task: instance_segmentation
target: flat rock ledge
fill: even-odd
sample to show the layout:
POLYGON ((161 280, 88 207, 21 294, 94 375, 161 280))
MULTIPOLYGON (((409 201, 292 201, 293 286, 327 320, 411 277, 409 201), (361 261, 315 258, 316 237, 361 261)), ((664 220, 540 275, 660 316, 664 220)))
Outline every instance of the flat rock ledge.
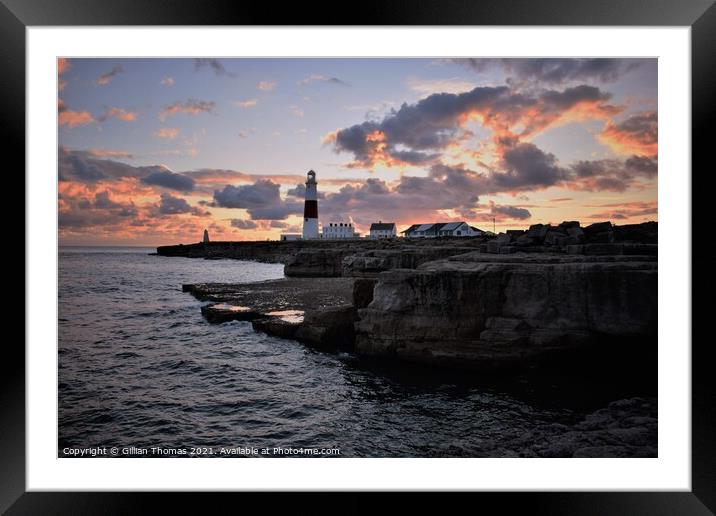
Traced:
POLYGON ((321 349, 352 349, 355 338, 354 329, 357 313, 353 303, 354 280, 350 278, 324 278, 318 281, 310 278, 289 278, 248 284, 184 284, 182 290, 191 294, 199 300, 212 302, 201 307, 202 314, 209 323, 222 323, 230 321, 250 321, 254 329, 277 337, 296 340, 321 349))

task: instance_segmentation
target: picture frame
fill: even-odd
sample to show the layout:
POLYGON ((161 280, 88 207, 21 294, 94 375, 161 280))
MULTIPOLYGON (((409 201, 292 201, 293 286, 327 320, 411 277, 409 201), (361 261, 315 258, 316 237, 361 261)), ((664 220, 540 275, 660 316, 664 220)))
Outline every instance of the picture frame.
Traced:
MULTIPOLYGON (((696 168, 706 171, 708 124, 712 118, 716 88, 716 8, 712 0, 657 0, 646 4, 637 0, 612 0, 601 2, 546 0, 535 3, 518 0, 481 2, 455 1, 431 1, 409 6, 397 1, 365 3, 349 20, 332 10, 323 11, 319 5, 290 4, 280 9, 259 2, 245 5, 219 0, 211 2, 211 7, 197 1, 157 2, 146 3, 135 0, 115 0, 99 3, 88 0, 25 1, 3 0, 0 6, 0 47, 3 51, 2 101, 6 127, 13 129, 6 135, 7 149, 21 149, 25 143, 25 29, 30 26, 199 25, 402 25, 591 26, 690 26, 692 42, 692 275, 699 280, 692 286, 692 492, 592 493, 479 493, 479 505, 508 511, 526 507, 532 512, 555 514, 707 514, 716 512, 716 451, 713 437, 716 433, 716 410, 712 397, 714 380, 708 355, 708 341, 695 338, 702 323, 696 324, 696 314, 706 307, 693 302, 707 286, 711 275, 705 259, 693 256, 698 243, 694 237, 705 232, 707 193, 699 176, 699 188, 693 188, 696 168)), ((25 354, 18 341, 8 345, 2 391, 3 428, 0 434, 2 471, 0 478, 0 510, 9 514, 82 514, 140 512, 150 498, 188 508, 183 496, 153 494, 25 492, 25 354)), ((358 511, 361 505, 358 495, 352 494, 344 512, 358 511)), ((24 169, 23 154, 17 157, 24 169)))

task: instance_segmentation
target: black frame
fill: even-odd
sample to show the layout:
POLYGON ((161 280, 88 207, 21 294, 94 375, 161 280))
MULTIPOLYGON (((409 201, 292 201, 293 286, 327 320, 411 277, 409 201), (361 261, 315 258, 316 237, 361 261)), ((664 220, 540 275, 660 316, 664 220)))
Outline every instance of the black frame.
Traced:
MULTIPOLYGON (((283 3, 278 9, 268 2, 245 4, 230 0, 59 0, 0 0, 0 48, 3 54, 0 78, 0 92, 6 148, 15 150, 21 168, 24 163, 25 113, 25 27, 45 25, 378 25, 522 25, 691 26, 692 37, 692 169, 704 169, 700 174, 713 173, 708 126, 713 117, 716 94, 716 7, 713 0, 609 0, 594 1, 580 0, 425 0, 411 4, 397 0, 365 0, 347 17, 342 17, 339 10, 316 3, 283 3)), ((692 492, 605 493, 481 493, 468 502, 475 508, 499 507, 500 512, 517 509, 554 514, 712 514, 716 509, 716 452, 713 439, 716 434, 716 404, 713 397, 714 373, 707 357, 711 339, 692 340, 692 492)), ((82 514, 143 512, 147 502, 175 503, 182 513, 191 509, 187 494, 53 493, 25 493, 25 353, 18 341, 8 339, 4 350, 0 408, 3 417, 0 432, 0 510, 13 514, 82 514)), ((692 188, 692 235, 705 234, 709 229, 699 230, 709 219, 707 191, 700 176, 698 189, 692 188)), ((354 494, 337 505, 323 498, 321 505, 353 514, 372 507, 374 498, 354 494)), ((692 293, 705 292, 713 273, 713 265, 704 256, 692 257, 693 272, 699 271, 692 293)), ((695 313, 709 308, 693 303, 692 336, 697 328, 695 313)), ((255 495, 242 494, 243 502, 254 501, 255 495)), ((207 508, 205 495, 200 497, 203 510, 207 508)), ((423 496, 415 496, 419 503, 424 504, 423 496)), ((301 511, 294 501, 291 509, 301 511)), ((316 505, 306 507, 314 513, 316 505)), ((224 500, 233 495, 220 494, 224 500)))

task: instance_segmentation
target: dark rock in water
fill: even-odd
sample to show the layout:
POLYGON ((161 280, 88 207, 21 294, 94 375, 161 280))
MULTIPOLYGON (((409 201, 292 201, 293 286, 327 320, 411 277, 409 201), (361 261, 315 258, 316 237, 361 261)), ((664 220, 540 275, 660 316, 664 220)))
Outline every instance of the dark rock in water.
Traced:
POLYGON ((586 416, 584 420, 572 426, 558 424, 540 425, 520 437, 517 444, 523 444, 528 451, 523 456, 552 457, 657 457, 658 428, 657 402, 656 398, 630 398, 612 402, 606 407, 586 416))
POLYGON ((266 317, 252 321, 253 328, 276 337, 294 339, 313 347, 324 350, 352 350, 355 341, 354 325, 357 313, 354 307, 350 305, 330 307, 314 310, 306 313, 302 321, 298 322, 285 321, 278 318, 266 317))
MULTIPOLYGON (((291 338, 322 349, 352 349, 355 337, 354 328, 357 312, 351 303, 355 294, 354 280, 347 278, 324 278, 317 280, 310 278, 293 278, 245 284, 213 284, 183 285, 183 290, 190 292, 199 299, 208 299, 221 302, 204 306, 201 310, 204 317, 211 323, 220 323, 235 320, 251 321, 255 329, 280 338, 291 338)), ((361 280, 363 287, 358 287, 359 297, 372 295, 371 283, 375 280, 361 280)))
POLYGON ((351 305, 333 307, 312 311, 307 313, 304 321, 295 334, 295 339, 321 349, 338 349, 349 350, 353 349, 355 338, 354 325, 357 319, 356 309, 351 305))
POLYGON ((258 331, 281 338, 290 339, 294 339, 297 331, 301 325, 301 323, 296 323, 283 320, 277 317, 264 317, 252 321, 252 327, 258 331))
POLYGON ((569 229, 580 228, 580 222, 578 221, 564 221, 558 225, 560 228, 569 229))

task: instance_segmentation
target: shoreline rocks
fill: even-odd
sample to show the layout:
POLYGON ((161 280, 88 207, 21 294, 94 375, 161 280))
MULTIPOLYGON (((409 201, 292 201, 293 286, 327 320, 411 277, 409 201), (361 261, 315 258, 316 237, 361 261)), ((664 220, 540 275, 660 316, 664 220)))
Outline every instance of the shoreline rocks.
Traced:
MULTIPOLYGON (((617 226, 607 222, 581 227, 578 221, 566 221, 556 226, 537 224, 524 231, 510 231, 492 238, 366 241, 326 241, 235 243, 234 249, 272 250, 275 256, 284 256, 289 248, 293 254, 286 261, 286 279, 245 285, 217 284, 183 286, 183 290, 210 304, 201 308, 206 321, 218 323, 233 320, 250 320, 256 329, 277 336, 299 340, 322 349, 353 349, 359 355, 428 363, 451 368, 483 370, 528 366, 549 357, 574 357, 574 349, 607 354, 607 342, 637 343, 655 347, 657 326, 657 223, 617 226), (288 310, 302 313, 300 322, 280 316, 288 310)), ((224 253, 227 242, 213 244, 224 253)))
POLYGON ((502 457, 508 456, 565 458, 569 457, 594 458, 600 457, 619 458, 627 457, 642 458, 658 456, 658 426, 657 399, 652 397, 635 397, 613 401, 605 407, 586 415, 581 421, 570 425, 557 423, 536 425, 533 429, 518 436, 507 435, 508 440, 504 443, 495 443, 494 447, 485 450, 485 456, 502 457), (514 449, 523 450, 515 454, 514 449))

